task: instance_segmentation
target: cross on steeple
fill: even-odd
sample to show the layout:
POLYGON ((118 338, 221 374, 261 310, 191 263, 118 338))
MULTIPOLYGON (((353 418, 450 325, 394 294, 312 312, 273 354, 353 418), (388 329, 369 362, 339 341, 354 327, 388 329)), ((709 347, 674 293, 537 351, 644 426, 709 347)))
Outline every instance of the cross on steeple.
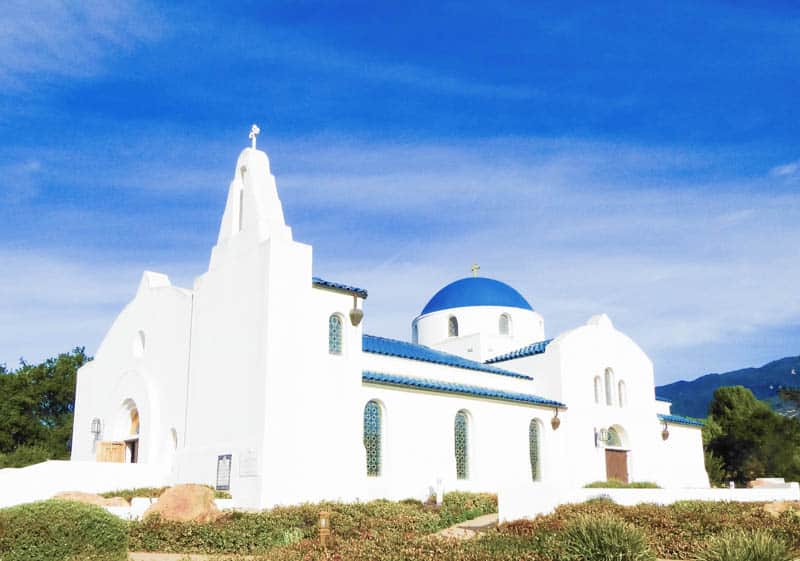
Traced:
POLYGON ((256 150, 256 136, 261 132, 259 127, 255 124, 253 124, 250 131, 249 135, 249 139, 251 139, 251 147, 256 150))
POLYGON ((471 268, 472 274, 473 272, 473 277, 477 277, 477 274, 480 269, 480 266, 477 264, 473 264, 471 268))

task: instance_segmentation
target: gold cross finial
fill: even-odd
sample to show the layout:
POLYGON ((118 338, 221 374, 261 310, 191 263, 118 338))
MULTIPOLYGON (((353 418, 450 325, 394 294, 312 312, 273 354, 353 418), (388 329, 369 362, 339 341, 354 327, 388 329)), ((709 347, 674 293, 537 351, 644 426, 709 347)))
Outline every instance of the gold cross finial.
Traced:
POLYGON ((480 269, 480 266, 477 264, 473 264, 471 268, 472 274, 473 272, 473 277, 477 277, 477 274, 480 269))

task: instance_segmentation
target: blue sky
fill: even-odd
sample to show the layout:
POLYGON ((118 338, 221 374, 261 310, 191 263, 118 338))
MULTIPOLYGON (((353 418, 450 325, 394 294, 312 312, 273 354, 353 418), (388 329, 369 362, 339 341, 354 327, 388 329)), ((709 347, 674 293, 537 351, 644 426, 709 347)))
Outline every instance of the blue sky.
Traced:
POLYGON ((82 344, 93 353, 118 311, 132 297, 143 269, 158 270, 185 287, 204 270, 215 239, 233 166, 253 121, 261 125, 260 147, 268 151, 294 238, 314 245, 316 275, 369 288, 365 324, 368 332, 407 339, 411 320, 440 286, 468 274, 471 263, 480 262, 484 274, 513 284, 543 314, 551 336, 604 311, 653 358, 659 383, 752 365, 797 353, 800 339, 800 8, 794 2, 252 2, 162 5, 145 2, 13 2, 0 14, 0 249, 0 362, 35 361, 82 344))

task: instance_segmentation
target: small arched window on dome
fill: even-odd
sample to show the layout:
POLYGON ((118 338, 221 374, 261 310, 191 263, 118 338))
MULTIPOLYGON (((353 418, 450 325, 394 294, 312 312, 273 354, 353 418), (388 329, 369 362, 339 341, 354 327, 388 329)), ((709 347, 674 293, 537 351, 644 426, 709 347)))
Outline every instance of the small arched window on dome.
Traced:
POLYGON ((619 407, 623 407, 627 405, 626 385, 624 381, 620 380, 618 384, 618 403, 619 407))
POLYGON ((614 373, 611 368, 605 368, 605 384, 606 400, 606 404, 610 406, 614 404, 615 384, 614 373))
POLYGON ((342 341, 342 331, 343 323, 341 317, 337 314, 332 314, 329 319, 329 354, 341 355, 343 346, 342 341))
POLYGON ((603 398, 602 393, 603 395, 603 389, 602 382, 600 376, 596 376, 594 379, 594 400, 596 404, 600 404, 603 398))
POLYGON ((502 335, 511 335, 511 319, 509 315, 504 313, 500 315, 499 320, 499 333, 502 335))
POLYGON ((458 326, 458 322, 455 316, 450 316, 448 322, 448 337, 457 337, 459 333, 458 326))

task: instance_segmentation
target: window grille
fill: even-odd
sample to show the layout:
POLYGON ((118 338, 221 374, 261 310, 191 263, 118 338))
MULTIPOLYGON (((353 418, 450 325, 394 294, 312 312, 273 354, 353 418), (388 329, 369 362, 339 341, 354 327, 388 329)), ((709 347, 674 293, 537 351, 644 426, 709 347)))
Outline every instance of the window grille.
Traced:
POLYGON ((466 412, 460 411, 456 414, 454 428, 454 438, 456 463, 457 479, 467 479, 469 474, 468 463, 468 418, 466 412))
POLYGON ((231 471, 232 455, 228 454, 218 456, 216 484, 216 489, 219 490, 230 491, 230 481, 231 471))
POLYGON ((368 476, 379 476, 381 473, 381 451, 382 429, 382 417, 380 405, 374 401, 369 401, 366 405, 364 411, 364 421, 363 436, 364 446, 366 450, 366 467, 368 476))
POLYGON ((537 420, 533 419, 530 423, 529 428, 529 450, 530 458, 531 476, 533 481, 539 481, 541 477, 540 462, 540 426, 537 420))
POLYGON ((342 354, 342 320, 340 316, 336 314, 332 314, 329 319, 329 354, 342 354))
POLYGON ((623 380, 618 383, 618 403, 619 407, 623 407, 627 405, 626 386, 623 380))
POLYGON ((453 337, 458 336, 458 322, 455 316, 450 316, 448 323, 448 336, 453 337))

